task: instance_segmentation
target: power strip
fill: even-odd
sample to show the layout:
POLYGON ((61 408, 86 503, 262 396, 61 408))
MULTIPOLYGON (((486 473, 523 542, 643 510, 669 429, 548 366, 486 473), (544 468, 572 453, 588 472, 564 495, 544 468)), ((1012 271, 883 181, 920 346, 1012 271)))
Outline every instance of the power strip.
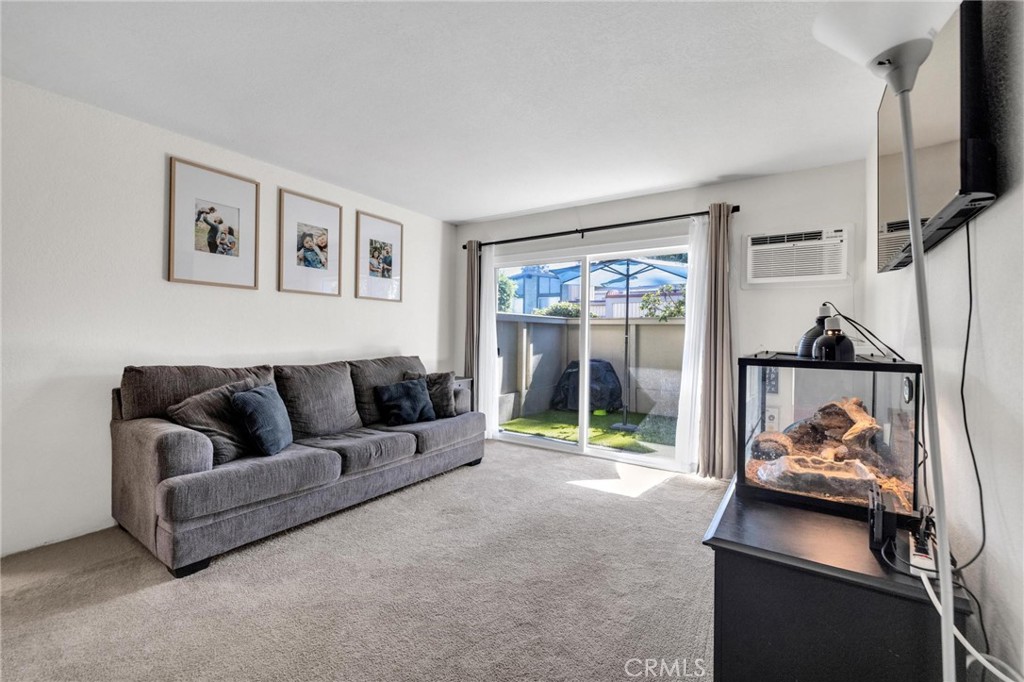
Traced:
POLYGON ((936 575, 936 565, 931 553, 931 546, 928 540, 921 542, 914 533, 909 533, 909 537, 910 571, 912 575, 919 576, 931 577, 936 575))

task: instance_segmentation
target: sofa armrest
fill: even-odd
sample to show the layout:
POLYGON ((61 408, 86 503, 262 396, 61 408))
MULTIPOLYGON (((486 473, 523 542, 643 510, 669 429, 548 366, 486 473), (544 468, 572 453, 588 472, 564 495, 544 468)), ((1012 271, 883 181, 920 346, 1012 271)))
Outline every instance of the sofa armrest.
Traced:
POLYGON ((201 433, 159 418, 144 418, 129 420, 112 420, 111 425, 112 453, 112 515, 118 523, 154 552, 156 523, 155 500, 156 486, 164 479, 196 472, 211 470, 213 466, 213 446, 209 438, 201 433))
POLYGON ((472 406, 471 401, 472 397, 471 390, 466 388, 458 387, 454 388, 455 407, 456 415, 460 415, 472 411, 472 406))
POLYGON ((159 418, 142 418, 132 420, 112 422, 112 441, 114 452, 122 451, 121 462, 130 467, 135 466, 154 486, 164 479, 185 474, 210 470, 213 466, 213 444, 207 436, 199 432, 159 418))

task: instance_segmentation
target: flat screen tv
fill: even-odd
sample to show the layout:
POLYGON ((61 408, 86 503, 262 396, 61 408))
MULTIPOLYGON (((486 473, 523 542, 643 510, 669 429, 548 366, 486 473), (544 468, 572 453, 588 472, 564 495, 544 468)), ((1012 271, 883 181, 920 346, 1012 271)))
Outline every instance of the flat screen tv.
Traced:
MULTIPOLYGON (((967 1, 962 4, 935 38, 932 52, 921 68, 910 98, 914 133, 919 209, 926 252, 995 201, 995 152, 991 139, 985 88, 981 2, 967 1)), ((878 272, 893 270, 910 265, 911 259, 898 101, 887 86, 878 110, 878 272)))

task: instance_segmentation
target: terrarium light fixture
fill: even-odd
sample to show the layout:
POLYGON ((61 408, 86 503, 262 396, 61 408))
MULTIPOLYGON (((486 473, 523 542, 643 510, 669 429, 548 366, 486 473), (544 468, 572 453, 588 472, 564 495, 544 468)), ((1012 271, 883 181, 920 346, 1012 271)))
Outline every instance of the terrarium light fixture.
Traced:
POLYGON ((919 69, 930 53, 934 36, 956 10, 958 3, 901 2, 830 3, 816 19, 813 28, 814 37, 820 42, 868 69, 878 77, 885 79, 897 97, 900 111, 905 180, 922 354, 927 434, 933 476, 938 552, 937 563, 941 600, 941 636, 943 681, 956 681, 952 573, 939 440, 934 362, 931 340, 923 241, 916 190, 916 177, 910 97, 919 69))

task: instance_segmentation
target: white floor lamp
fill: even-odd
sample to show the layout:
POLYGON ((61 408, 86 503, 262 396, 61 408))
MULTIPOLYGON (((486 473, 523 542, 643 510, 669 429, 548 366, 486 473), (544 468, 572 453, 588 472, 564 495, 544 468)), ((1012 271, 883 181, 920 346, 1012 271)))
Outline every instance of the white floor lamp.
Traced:
POLYGON ((952 573, 938 425, 934 362, 932 349, 922 233, 916 193, 916 177, 910 97, 919 68, 930 53, 934 36, 957 8, 956 3, 908 3, 864 2, 860 3, 838 3, 828 6, 814 23, 813 34, 818 41, 867 68, 886 81, 897 97, 900 109, 905 178, 924 376, 924 389, 929 455, 932 465, 938 551, 937 563, 941 601, 941 636, 943 681, 955 682, 956 678, 952 573))

